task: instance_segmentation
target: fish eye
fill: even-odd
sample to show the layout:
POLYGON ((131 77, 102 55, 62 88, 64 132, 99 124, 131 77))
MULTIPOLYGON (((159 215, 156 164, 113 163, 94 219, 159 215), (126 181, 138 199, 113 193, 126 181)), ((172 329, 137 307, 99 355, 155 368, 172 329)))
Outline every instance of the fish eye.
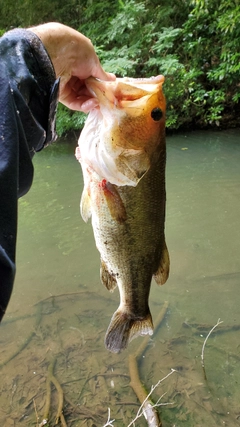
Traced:
POLYGON ((154 121, 158 121, 162 118, 163 114, 161 109, 158 107, 156 108, 154 108, 151 112, 151 117, 152 117, 154 121))

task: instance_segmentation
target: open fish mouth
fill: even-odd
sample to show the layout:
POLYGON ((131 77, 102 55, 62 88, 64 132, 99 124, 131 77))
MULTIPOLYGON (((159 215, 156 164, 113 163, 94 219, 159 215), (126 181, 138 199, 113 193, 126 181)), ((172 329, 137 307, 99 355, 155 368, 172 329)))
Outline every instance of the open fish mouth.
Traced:
POLYGON ((159 142, 158 130, 163 124, 165 112, 165 99, 160 90, 164 81, 164 76, 160 76, 144 79, 119 78, 115 81, 104 81, 91 77, 86 80, 86 85, 91 94, 99 101, 99 106, 90 112, 85 126, 80 137, 78 157, 82 164, 85 163, 92 171, 97 173, 102 178, 113 184, 120 186, 129 185, 135 187, 149 169, 156 153, 159 142), (88 141, 87 145, 84 141, 88 141))
MULTIPOLYGON (((162 85, 164 82, 164 76, 160 75, 155 77, 134 79, 129 77, 119 78, 115 81, 105 81, 91 77, 90 77, 84 81, 88 89, 92 96, 96 98, 101 106, 106 105, 112 105, 112 107, 127 108, 125 107, 139 108, 139 102, 143 97, 156 92, 158 85, 162 85), (135 104, 134 101, 139 101, 135 104)), ((143 105, 145 102, 145 98, 142 101, 143 105)))

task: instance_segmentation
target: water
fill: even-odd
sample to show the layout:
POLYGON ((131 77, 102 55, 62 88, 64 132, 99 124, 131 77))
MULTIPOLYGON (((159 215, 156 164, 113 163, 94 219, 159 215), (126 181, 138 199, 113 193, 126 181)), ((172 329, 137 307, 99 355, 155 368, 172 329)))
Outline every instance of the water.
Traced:
MULTIPOLYGON (((140 404, 129 384, 128 355, 137 350, 143 339, 134 340, 126 351, 117 356, 105 350, 103 342, 106 329, 119 301, 118 290, 110 294, 99 282, 99 255, 95 247, 91 226, 83 222, 79 213, 79 202, 82 189, 82 180, 80 167, 74 156, 76 142, 65 144, 60 141, 34 157, 35 175, 33 189, 19 202, 19 224, 17 254, 17 274, 12 299, 0 329, 0 424, 5 427, 18 426, 40 426, 47 412, 46 405, 47 388, 46 377, 50 378, 50 366, 54 363, 54 375, 62 386, 64 397, 64 412, 67 426, 102 426, 106 423, 110 407, 114 426, 127 426, 137 413, 140 404)), ((222 132, 195 132, 167 137, 167 204, 166 237, 171 259, 171 273, 168 282, 160 289, 154 282, 151 287, 150 306, 154 320, 167 300, 168 308, 164 319, 139 362, 140 377, 148 390, 173 369, 177 370, 159 385, 153 393, 154 402, 164 394, 160 403, 170 403, 159 408, 163 427, 230 426, 240 425, 240 370, 240 317, 239 313, 240 259, 240 185, 240 130, 222 132), (207 334, 219 319, 223 321, 208 338, 204 351, 205 379, 201 361, 202 347, 207 334)), ((59 395, 52 384, 49 425, 55 425, 59 395)), ((146 420, 142 416, 135 425, 146 426, 146 420)))

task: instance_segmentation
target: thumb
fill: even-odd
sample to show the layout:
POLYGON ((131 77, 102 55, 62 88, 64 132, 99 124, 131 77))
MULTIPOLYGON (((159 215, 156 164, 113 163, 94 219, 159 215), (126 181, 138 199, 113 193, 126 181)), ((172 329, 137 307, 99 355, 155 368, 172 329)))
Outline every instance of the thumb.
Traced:
POLYGON ((114 81, 116 80, 116 76, 112 73, 105 72, 100 63, 101 62, 98 62, 95 67, 92 71, 92 77, 98 78, 98 79, 106 81, 114 81))

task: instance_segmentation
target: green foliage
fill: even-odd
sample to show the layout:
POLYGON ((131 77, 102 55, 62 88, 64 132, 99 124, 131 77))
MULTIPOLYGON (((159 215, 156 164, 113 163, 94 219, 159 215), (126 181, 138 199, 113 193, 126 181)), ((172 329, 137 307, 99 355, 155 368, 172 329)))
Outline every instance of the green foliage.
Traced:
MULTIPOLYGON (((91 0, 43 0, 39 2, 35 0, 3 0, 1 5, 0 28, 31 25, 52 20, 60 21, 79 30, 91 39, 105 69, 114 73, 118 76, 148 77, 162 73, 165 77, 164 91, 167 101, 167 128, 175 129, 185 126, 193 127, 218 126, 238 118, 240 111, 240 6, 238 0, 160 0, 101 0, 97 1, 91 0)), ((57 123, 58 133, 62 134, 70 129, 78 129, 83 126, 85 115, 75 112, 70 112, 64 106, 59 106, 57 123)))
POLYGON ((87 115, 83 113, 78 111, 71 111, 66 107, 63 105, 59 103, 58 108, 57 114, 56 129, 58 136, 62 136, 63 134, 73 130, 80 131, 83 127, 85 122, 86 116, 87 115))
MULTIPOLYGON (((184 65, 179 62, 178 56, 174 51, 175 44, 181 37, 182 30, 171 25, 167 26, 165 25, 172 23, 175 16, 176 2, 173 0, 164 2, 160 5, 156 2, 129 0, 118 2, 118 8, 114 16, 108 16, 106 21, 103 25, 105 30, 104 33, 99 32, 96 38, 95 26, 81 27, 80 29, 92 40, 96 47, 96 50, 105 69, 119 76, 146 77, 159 74, 163 74, 167 76, 164 90, 169 103, 173 105, 172 95, 179 99, 183 97, 184 90, 183 85, 179 85, 179 82, 174 82, 173 76, 184 72, 184 65), (179 91, 176 95, 176 89, 179 91)), ((175 108, 170 108, 168 114, 167 125, 174 128, 179 127, 178 119, 178 115, 175 108)), ((179 13, 179 23, 181 24, 187 16, 187 8, 181 5, 181 13, 179 13)))
MULTIPOLYGON (((96 33, 95 26, 88 25, 88 28, 82 27, 95 44, 97 52, 105 69, 111 71, 120 76, 146 77, 162 73, 165 77, 164 91, 167 99, 167 126, 174 129, 184 126, 205 126, 212 125, 219 126, 225 113, 236 109, 240 98, 239 87, 240 52, 239 7, 237 3, 225 0, 162 1, 161 3, 146 1, 127 0, 119 2, 115 14, 107 15, 103 23, 104 31, 96 33)), ((90 13, 95 13, 92 7, 90 13)))
POLYGON ((78 26, 81 18, 83 4, 82 0, 40 0, 42 1, 34 0, 1 0, 0 5, 0 28, 4 28, 7 30, 17 27, 27 27, 50 21, 56 21, 63 22, 67 25, 74 27, 78 26))
POLYGON ((235 110, 239 109, 240 53, 240 7, 237 0, 192 0, 193 9, 183 27, 184 39, 184 51, 189 64, 190 70, 202 71, 198 79, 198 87, 192 92, 192 97, 198 100, 200 108, 196 117, 203 124, 214 124, 219 125, 225 114, 230 112, 234 115, 235 110), (206 92, 202 97, 202 91, 206 92))

